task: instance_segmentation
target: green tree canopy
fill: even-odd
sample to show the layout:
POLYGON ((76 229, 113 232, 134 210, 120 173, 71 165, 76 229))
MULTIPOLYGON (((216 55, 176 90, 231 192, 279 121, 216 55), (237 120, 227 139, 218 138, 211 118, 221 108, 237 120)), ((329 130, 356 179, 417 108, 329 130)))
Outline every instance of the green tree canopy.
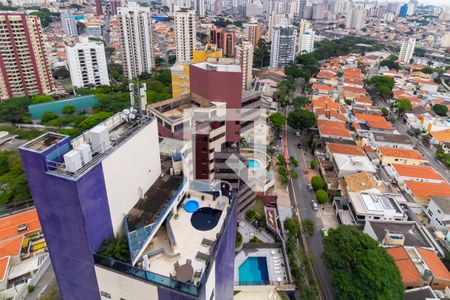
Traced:
POLYGON ((389 115, 389 110, 385 107, 383 107, 380 109, 383 115, 384 117, 385 115, 385 117, 389 115))
POLYGON ((323 204, 327 202, 328 200, 328 194, 325 190, 321 189, 320 189, 315 192, 315 193, 317 201, 321 204, 323 204))
POLYGON ((112 116, 112 113, 106 112, 101 112, 94 114, 87 117, 80 125, 80 129, 85 130, 87 130, 95 126, 101 122, 112 116))
POLYGON ((269 121, 272 125, 276 132, 279 132, 286 123, 287 118, 281 113, 277 112, 272 114, 269 117, 269 121))
POLYGON ((37 96, 33 96, 32 101, 33 104, 38 104, 43 103, 50 102, 54 100, 52 96, 46 95, 35 95, 37 96))
POLYGON ((116 260, 124 262, 128 262, 130 259, 128 244, 126 237, 123 236, 115 238, 105 241, 103 246, 99 251, 100 254, 106 257, 112 258, 116 260))
POLYGON ((396 102, 395 106, 397 109, 399 114, 402 114, 412 109, 412 105, 410 101, 407 99, 400 99, 396 102))
POLYGON ((311 219, 304 219, 302 222, 302 224, 303 230, 305 234, 308 238, 312 236, 314 232, 314 224, 311 219))
POLYGON ((71 114, 75 113, 76 109, 74 106, 70 105, 65 105, 63 108, 62 113, 67 115, 71 115, 71 114))
POLYGON ((292 101, 292 103, 295 109, 302 108, 304 108, 308 103, 308 98, 305 96, 297 96, 299 97, 295 97, 292 101))
POLYGON ((266 42, 263 38, 258 41, 257 47, 254 51, 253 67, 257 68, 262 68, 268 66, 270 62, 270 42, 266 42))
POLYGON ((58 118, 58 117, 54 112, 50 111, 46 111, 42 114, 41 118, 41 122, 44 123, 46 123, 50 121, 51 120, 58 118))
POLYGON ((432 108, 432 109, 437 115, 442 116, 447 116, 448 110, 447 106, 442 104, 435 104, 432 108))
POLYGON ((337 229, 329 229, 329 235, 324 240, 324 246, 325 250, 322 255, 326 266, 331 276, 333 285, 336 289, 338 299, 403 299, 403 288, 400 273, 394 262, 393 258, 387 253, 385 249, 378 246, 378 242, 374 240, 364 233, 353 226, 342 225, 337 229))
POLYGON ((295 109, 289 113, 287 122, 289 126, 295 129, 300 130, 307 129, 312 127, 315 126, 316 122, 316 117, 314 113, 310 111, 302 109, 295 109))
POLYGON ((395 85, 395 80, 392 78, 385 76, 373 76, 370 81, 370 83, 374 85, 380 94, 381 94, 385 97, 392 95, 392 90, 395 85))
POLYGON ((294 218, 286 218, 284 222, 284 227, 289 233, 289 235, 297 236, 300 230, 300 228, 298 220, 294 218))
POLYGON ((313 176, 311 179, 311 185, 313 186, 314 190, 318 190, 322 189, 323 190, 325 188, 326 184, 323 178, 319 176, 313 176))

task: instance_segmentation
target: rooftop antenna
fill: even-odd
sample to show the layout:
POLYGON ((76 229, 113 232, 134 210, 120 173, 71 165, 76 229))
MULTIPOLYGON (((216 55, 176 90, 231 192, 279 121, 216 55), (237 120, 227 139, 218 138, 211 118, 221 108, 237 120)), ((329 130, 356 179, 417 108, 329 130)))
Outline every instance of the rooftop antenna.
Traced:
POLYGON ((136 79, 136 83, 129 83, 130 103, 132 107, 136 108, 139 112, 139 116, 142 118, 146 110, 147 102, 146 88, 146 83, 141 83, 140 85, 137 77, 136 79))

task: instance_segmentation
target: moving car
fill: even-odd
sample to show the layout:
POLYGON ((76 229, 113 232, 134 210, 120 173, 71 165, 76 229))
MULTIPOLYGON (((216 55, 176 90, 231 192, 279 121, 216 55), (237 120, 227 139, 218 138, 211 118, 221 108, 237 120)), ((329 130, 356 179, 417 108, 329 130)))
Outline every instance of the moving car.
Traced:
POLYGON ((315 211, 319 210, 319 206, 317 202, 315 200, 311 200, 312 209, 315 211))

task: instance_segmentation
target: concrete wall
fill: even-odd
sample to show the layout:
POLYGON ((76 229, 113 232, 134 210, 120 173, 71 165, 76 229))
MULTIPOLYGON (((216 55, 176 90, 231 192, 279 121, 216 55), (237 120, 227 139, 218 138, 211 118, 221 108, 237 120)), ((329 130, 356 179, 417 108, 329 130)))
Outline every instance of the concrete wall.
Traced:
POLYGON ((128 141, 106 158, 102 163, 104 174, 106 190, 114 233, 121 232, 123 228, 123 218, 144 194, 148 190, 161 174, 159 147, 157 125, 156 119, 154 121, 135 135, 128 141))

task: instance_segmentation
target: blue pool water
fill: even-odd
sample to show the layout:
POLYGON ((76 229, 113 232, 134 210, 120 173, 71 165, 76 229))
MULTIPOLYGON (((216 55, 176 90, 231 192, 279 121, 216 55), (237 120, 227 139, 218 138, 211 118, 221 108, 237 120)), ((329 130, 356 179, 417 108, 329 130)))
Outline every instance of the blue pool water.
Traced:
POLYGON ((264 257, 249 257, 240 265, 239 270, 239 281, 240 285, 261 285, 269 283, 269 278, 267 264, 267 259, 264 257))
POLYGON ((256 169, 261 167, 261 163, 258 161, 253 159, 249 159, 251 160, 248 160, 248 165, 250 169, 256 169))
POLYGON ((198 201, 191 199, 184 203, 184 208, 186 212, 192 213, 198 210, 200 205, 199 205, 198 201))

